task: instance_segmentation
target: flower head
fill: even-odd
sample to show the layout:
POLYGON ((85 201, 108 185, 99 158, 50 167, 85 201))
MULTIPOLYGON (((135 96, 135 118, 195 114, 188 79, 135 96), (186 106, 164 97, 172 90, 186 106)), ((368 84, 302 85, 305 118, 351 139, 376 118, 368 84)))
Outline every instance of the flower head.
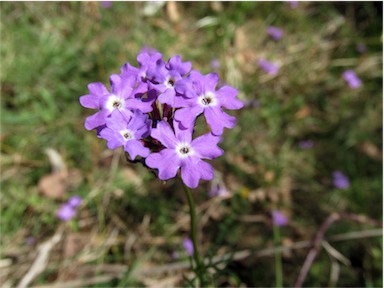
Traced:
POLYGON ((267 33, 268 33, 270 37, 276 41, 278 41, 283 37, 284 33, 282 29, 274 26, 269 26, 267 29, 267 33))
POLYGON ((298 143, 298 144, 301 149, 309 149, 313 147, 314 143, 312 140, 303 140, 298 143))
POLYGON ((76 214, 76 212, 75 208, 68 204, 64 204, 60 206, 59 210, 58 210, 56 215, 63 221, 68 221, 73 218, 76 214))
POLYGON ((67 203, 71 206, 71 207, 76 208, 81 205, 82 201, 82 198, 80 196, 76 195, 74 196, 73 196, 69 199, 67 203))
POLYGON ((233 128, 236 122, 235 117, 227 114, 222 109, 236 110, 242 108, 243 104, 240 100, 236 99, 237 90, 230 86, 224 85, 218 90, 215 90, 219 79, 217 73, 211 73, 204 76, 200 72, 193 70, 188 77, 181 80, 176 86, 176 91, 186 96, 184 99, 180 109, 175 112, 175 119, 181 123, 183 127, 188 128, 192 126, 195 120, 200 114, 204 114, 206 121, 210 127, 213 134, 216 135, 222 135, 224 128, 233 128))
POLYGON ((159 141, 165 148, 159 152, 150 154, 145 160, 146 166, 159 170, 159 179, 166 180, 175 177, 180 168, 182 179, 187 186, 191 188, 197 188, 200 179, 207 180, 212 180, 214 175, 212 166, 201 159, 213 159, 222 155, 223 151, 217 145, 221 137, 209 133, 192 140, 192 129, 180 130, 176 121, 173 122, 174 131, 169 123, 164 120, 158 123, 156 128, 151 130, 151 136, 159 141))
POLYGON ((233 128, 236 122, 235 117, 225 113, 223 109, 234 110, 242 108, 244 104, 236 98, 237 90, 227 84, 216 89, 219 79, 216 73, 204 75, 195 70, 191 71, 193 65, 189 62, 182 62, 181 57, 177 55, 173 56, 166 62, 157 50, 145 47, 140 52, 137 57, 138 68, 126 62, 121 68, 121 73, 110 75, 110 90, 100 82, 88 84, 89 94, 80 97, 80 102, 83 107, 97 110, 95 114, 87 117, 84 127, 88 130, 96 130, 98 137, 107 140, 107 147, 112 150, 122 146, 132 160, 139 156, 147 159, 137 161, 145 164, 149 167, 158 170, 159 179, 165 180, 175 177, 180 169, 182 179, 188 187, 195 188, 201 179, 206 180, 211 180, 213 176, 213 168, 202 159, 212 160, 224 153, 217 145, 225 128, 233 128), (203 113, 212 132, 192 140, 192 133, 195 127, 195 119, 203 113))
POLYGON ((350 185, 349 178, 340 171, 334 171, 333 174, 333 184, 336 188, 341 189, 347 189, 350 185))
POLYGON ((279 211, 278 210, 274 210, 270 213, 272 214, 273 225, 281 227, 281 226, 285 226, 288 222, 288 220, 286 216, 279 211))
POLYGON ((133 161, 138 155, 144 157, 149 156, 150 150, 146 147, 144 147, 140 139, 145 138, 150 134, 150 129, 152 122, 146 114, 136 111, 131 115, 127 116, 116 111, 106 121, 106 128, 100 132, 100 137, 107 140, 107 145, 109 149, 114 149, 123 145, 125 151, 127 151, 133 161))
POLYGON ((183 241, 183 246, 185 250, 189 256, 193 256, 194 252, 194 249, 192 240, 188 238, 185 238, 183 241))
POLYGON ((278 65, 268 61, 265 59, 260 59, 258 62, 259 66, 267 73, 271 75, 275 75, 277 74, 279 70, 279 66, 278 65))
POLYGON ((345 70, 342 75, 344 79, 348 84, 351 89, 356 89, 363 85, 360 79, 357 75, 353 70, 345 70))

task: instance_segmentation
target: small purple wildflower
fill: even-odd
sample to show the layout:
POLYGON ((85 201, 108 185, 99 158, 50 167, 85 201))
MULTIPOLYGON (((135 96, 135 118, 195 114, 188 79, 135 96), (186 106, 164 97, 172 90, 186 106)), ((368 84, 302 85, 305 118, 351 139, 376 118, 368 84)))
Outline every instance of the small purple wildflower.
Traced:
POLYGON ((362 86, 362 82, 355 72, 352 70, 345 70, 342 75, 344 79, 348 84, 351 89, 356 89, 362 86))
POLYGON ((36 238, 32 236, 30 236, 25 239, 26 245, 31 246, 35 244, 36 240, 36 238))
POLYGON ((310 149, 314 146, 314 142, 311 140, 303 140, 298 143, 298 144, 301 149, 310 149))
POLYGON ((220 67, 220 61, 217 59, 212 59, 211 63, 210 64, 211 68, 215 71, 218 71, 220 67))
POLYGON ((112 6, 112 1, 101 1, 101 6, 106 9, 113 7, 112 6))
POLYGON ((272 215, 273 225, 281 227, 281 226, 285 226, 288 222, 288 221, 287 217, 283 215, 284 214, 277 210, 273 210, 271 213, 272 215))
POLYGON ((194 252, 193 242, 189 238, 185 238, 183 241, 183 246, 185 250, 189 256, 193 256, 194 252))
POLYGON ((208 193, 209 196, 212 197, 221 197, 229 195, 229 193, 224 183, 220 182, 218 183, 212 183, 210 191, 208 193))
POLYGON ((296 9, 298 7, 299 3, 299 1, 288 1, 289 4, 292 9, 296 9))
POLYGON ((181 175, 182 179, 187 186, 191 188, 197 188, 200 179, 208 180, 212 180, 214 175, 212 166, 201 159, 207 159, 211 160, 220 156, 223 154, 223 150, 216 145, 220 142, 220 137, 209 133, 192 140, 192 129, 180 130, 176 121, 174 121, 174 131, 167 121, 160 121, 155 129, 152 129, 151 136, 159 141, 166 147, 158 153, 152 153, 147 157, 145 162, 148 167, 159 169, 159 179, 166 180, 175 177, 179 169, 181 169, 181 175))
POLYGON ((68 204, 64 204, 60 206, 59 210, 58 210, 56 215, 63 221, 68 221, 73 218, 76 214, 76 212, 75 208, 68 204))
POLYGON ((270 37, 276 41, 278 41, 283 37, 284 33, 282 29, 274 26, 269 26, 267 29, 267 33, 268 33, 270 37))
POLYGON ((169 59, 167 64, 163 61, 157 61, 157 65, 148 71, 147 76, 152 82, 150 85, 151 87, 160 93, 158 99, 161 104, 167 104, 173 106, 178 106, 177 101, 180 97, 176 97, 176 92, 175 87, 178 81, 182 79, 183 76, 189 72, 192 66, 191 62, 181 62, 181 56, 174 56, 169 59))
POLYGON ((127 116, 116 111, 106 121, 106 125, 107 127, 100 132, 100 137, 108 140, 107 145, 109 149, 114 149, 121 146, 124 146, 124 150, 129 154, 133 161, 137 155, 144 157, 148 156, 150 152, 149 148, 143 146, 143 143, 139 140, 150 135, 150 129, 152 122, 148 117, 148 115, 135 111, 133 115, 127 117, 127 116))
POLYGON ((333 185, 338 189, 347 189, 350 185, 349 178, 340 171, 334 171, 333 174, 333 185))
POLYGON ((76 195, 74 196, 73 196, 69 199, 67 203, 71 206, 71 207, 76 208, 81 205, 82 201, 82 198, 80 196, 76 195))
POLYGON ((192 126, 195 120, 200 114, 204 114, 206 121, 210 127, 214 135, 219 135, 223 134, 224 128, 233 128, 236 123, 236 118, 225 113, 222 109, 236 110, 241 108, 244 106, 242 102, 236 98, 238 91, 232 87, 227 85, 223 86, 217 91, 215 90, 219 80, 217 73, 211 73, 203 76, 200 72, 193 70, 188 77, 181 80, 179 82, 176 86, 176 91, 186 96, 183 104, 179 110, 175 112, 175 119, 181 123, 183 127, 188 128, 192 126))
POLYGON ((265 59, 260 59, 258 62, 259 66, 267 73, 271 75, 275 75, 277 74, 279 70, 279 66, 278 65, 268 61, 265 59))

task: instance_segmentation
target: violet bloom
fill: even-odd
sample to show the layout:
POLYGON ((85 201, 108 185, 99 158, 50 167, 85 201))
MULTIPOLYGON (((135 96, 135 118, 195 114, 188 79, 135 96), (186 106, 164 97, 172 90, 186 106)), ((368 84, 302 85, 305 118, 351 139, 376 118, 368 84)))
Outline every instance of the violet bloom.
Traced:
POLYGON ((214 183, 216 184, 212 184, 211 187, 210 191, 208 193, 209 196, 212 197, 216 197, 225 196, 229 195, 229 193, 227 189, 224 184, 225 183, 214 183))
POLYGON ((74 196, 73 196, 69 199, 67 203, 71 206, 71 207, 76 208, 81 205, 82 201, 82 198, 80 196, 76 195, 74 196))
POLYGON ((271 213, 272 215, 273 225, 281 227, 281 226, 285 226, 288 222, 288 220, 286 216, 284 216, 284 214, 277 210, 273 210, 271 213))
POLYGON ((159 102, 163 104, 167 104, 173 107, 178 106, 176 102, 180 97, 176 97, 175 85, 177 85, 177 82, 182 79, 183 76, 189 72, 192 66, 191 62, 182 62, 180 56, 177 55, 170 58, 167 64, 161 60, 157 61, 157 65, 153 68, 149 70, 147 74, 152 83, 151 82, 150 87, 156 90, 160 93, 158 97, 159 102))
POLYGON ((59 210, 58 210, 56 215, 63 221, 68 221, 73 218, 76 214, 76 210, 71 205, 67 204, 64 204, 60 206, 59 210))
POLYGON ((333 185, 338 189, 347 189, 350 185, 349 178, 340 171, 334 171, 333 174, 333 185))
POLYGON ((194 252, 193 242, 189 238, 185 238, 183 241, 183 246, 185 250, 189 256, 193 256, 194 252))
POLYGON ((124 145, 124 150, 129 154, 131 159, 134 160, 137 155, 144 157, 149 156, 150 150, 146 147, 144 147, 140 139, 145 138, 150 135, 150 128, 152 123, 147 114, 143 114, 136 110, 133 115, 127 116, 116 111, 106 121, 106 125, 107 127, 100 132, 100 136, 108 141, 107 146, 111 150, 124 145))
POLYGON ((357 75, 353 70, 345 70, 342 75, 344 79, 348 84, 351 89, 355 89, 359 88, 362 84, 361 80, 360 79, 357 75))
POLYGON ((101 1, 101 6, 106 9, 113 7, 112 6, 112 1, 101 1))
POLYGON ((210 133, 202 135, 192 141, 192 132, 193 128, 184 130, 180 130, 176 121, 173 121, 174 131, 168 122, 164 121, 160 121, 157 125, 151 132, 152 137, 160 141, 166 147, 159 152, 150 154, 145 161, 146 165, 151 168, 158 169, 159 173, 158 177, 162 180, 167 180, 175 177, 179 169, 181 169, 181 177, 183 181, 188 187, 193 188, 197 187, 200 179, 207 180, 212 180, 214 175, 213 169, 211 165, 201 160, 206 159, 211 160, 222 155, 224 151, 217 145, 221 138, 210 133))
POLYGON ((283 37, 284 33, 282 29, 274 26, 269 26, 267 29, 267 31, 270 37, 276 41, 278 41, 283 37))
POLYGON ((175 113, 175 119, 181 123, 183 127, 187 128, 192 127, 197 116, 203 113, 209 126, 214 135, 222 135, 224 128, 233 128, 236 123, 236 118, 225 113, 222 109, 236 110, 243 107, 243 103, 235 97, 238 93, 238 91, 232 87, 227 85, 223 86, 218 90, 216 92, 216 87, 220 77, 215 73, 210 73, 203 76, 200 72, 193 70, 188 77, 179 81, 176 86, 176 91, 185 96, 182 108, 177 110, 175 113))
POLYGON ((258 62, 259 66, 267 73, 271 75, 275 75, 277 74, 279 70, 279 66, 278 65, 268 61, 264 59, 260 59, 258 62))
POLYGON ((220 61, 217 59, 213 59, 210 64, 211 68, 215 71, 218 71, 220 67, 220 61))
POLYGON ((134 88, 136 85, 136 77, 123 77, 115 74, 110 76, 111 88, 112 92, 109 92, 103 84, 99 82, 89 84, 88 87, 90 94, 86 95, 80 97, 80 102, 83 107, 100 110, 87 118, 84 125, 87 130, 91 130, 105 125, 107 119, 115 110, 120 112, 128 117, 132 114, 132 110, 139 110, 144 113, 152 111, 152 104, 155 99, 144 99, 134 96, 137 90, 134 88))
POLYGON ((299 3, 297 2, 299 1, 288 1, 290 6, 292 9, 296 9, 297 8, 299 3))
POLYGON ((301 149, 311 149, 313 147, 314 143, 312 140, 302 140, 304 141, 300 141, 298 144, 301 149))
POLYGON ((147 79, 147 73, 149 69, 151 69, 156 66, 157 61, 161 60, 162 58, 162 54, 156 50, 151 48, 145 47, 140 51, 140 52, 137 57, 137 61, 139 64, 139 68, 133 66, 128 63, 124 64, 122 68, 121 67, 122 74, 130 75, 134 75, 136 76, 136 80, 142 85, 147 85, 146 81, 147 79))

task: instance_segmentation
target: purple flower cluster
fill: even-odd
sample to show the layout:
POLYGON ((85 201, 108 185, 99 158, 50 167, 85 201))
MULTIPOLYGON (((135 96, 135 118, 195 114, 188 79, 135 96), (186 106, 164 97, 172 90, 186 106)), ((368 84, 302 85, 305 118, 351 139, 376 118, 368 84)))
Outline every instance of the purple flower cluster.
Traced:
POLYGON ((182 179, 189 188, 197 188, 200 179, 211 180, 213 176, 213 167, 202 159, 211 160, 222 155, 224 151, 217 146, 220 140, 225 128, 234 128, 236 121, 235 117, 227 114, 223 109, 236 110, 243 107, 243 103, 236 98, 238 91, 232 87, 227 85, 217 88, 219 78, 216 73, 202 74, 196 70, 192 70, 192 62, 183 62, 180 56, 173 56, 166 62, 158 51, 151 49, 143 49, 137 57, 138 68, 127 63, 122 66, 120 74, 114 74, 110 76, 110 91, 100 82, 88 84, 89 94, 80 97, 80 102, 83 107, 98 110, 86 119, 84 127, 88 130, 96 129, 98 137, 105 139, 110 150, 123 146, 132 161, 138 156, 145 158, 145 164, 150 168, 158 170, 158 175, 161 180, 167 180, 175 177, 180 169, 182 179), (195 120, 202 115, 210 128, 210 132, 194 139, 192 135, 195 127, 195 120))

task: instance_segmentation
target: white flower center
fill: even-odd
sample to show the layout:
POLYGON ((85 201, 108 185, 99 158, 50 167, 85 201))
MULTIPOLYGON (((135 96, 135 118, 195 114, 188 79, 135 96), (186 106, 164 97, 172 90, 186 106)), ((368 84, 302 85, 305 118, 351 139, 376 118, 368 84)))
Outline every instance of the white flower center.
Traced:
POLYGON ((176 151, 177 153, 180 158, 185 158, 194 154, 195 152, 191 146, 187 143, 179 143, 176 147, 176 151))
POLYGON ((175 80, 171 77, 168 77, 165 82, 164 84, 169 88, 173 88, 175 84, 175 80))
POLYGON ((209 92, 206 93, 198 97, 198 102, 201 106, 206 107, 211 106, 215 106, 217 104, 217 100, 214 94, 215 93, 209 92))
POLYGON ((130 140, 134 138, 134 134, 132 133, 133 132, 127 129, 124 130, 120 131, 120 133, 123 137, 125 141, 126 141, 130 140))
POLYGON ((108 99, 106 103, 106 108, 111 111, 113 111, 115 109, 120 109, 124 108, 124 100, 119 97, 115 96, 116 95, 111 95, 108 99))

